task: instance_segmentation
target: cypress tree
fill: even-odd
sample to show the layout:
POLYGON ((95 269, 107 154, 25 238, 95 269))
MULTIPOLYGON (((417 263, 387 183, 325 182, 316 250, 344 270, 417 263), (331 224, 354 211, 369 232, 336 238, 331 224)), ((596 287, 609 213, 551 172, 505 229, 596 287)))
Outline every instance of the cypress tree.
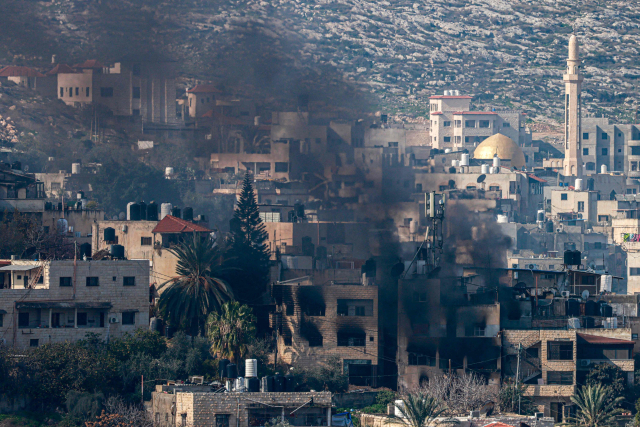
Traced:
POLYGON ((231 221, 230 254, 230 261, 229 280, 237 300, 248 303, 255 302, 261 293, 265 290, 270 278, 269 264, 270 252, 267 244, 268 234, 264 224, 261 220, 250 173, 247 173, 243 181, 242 191, 231 221))

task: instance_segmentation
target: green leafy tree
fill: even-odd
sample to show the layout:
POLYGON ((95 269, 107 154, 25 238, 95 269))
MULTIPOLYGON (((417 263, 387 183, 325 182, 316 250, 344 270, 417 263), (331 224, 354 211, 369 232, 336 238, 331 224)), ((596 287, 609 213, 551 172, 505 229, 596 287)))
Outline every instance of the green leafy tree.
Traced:
POLYGON ((387 419, 387 423, 397 423, 402 424, 408 427, 428 427, 434 422, 436 418, 444 414, 446 408, 436 399, 424 392, 410 393, 403 397, 400 402, 395 402, 395 407, 401 416, 390 415, 387 419))
POLYGON ((525 414, 534 414, 536 407, 531 399, 526 396, 526 391, 529 386, 521 382, 517 384, 513 381, 506 381, 501 388, 499 392, 498 397, 500 408, 503 412, 507 412, 525 414))
POLYGON ((334 393, 345 392, 348 388, 348 377, 343 370, 343 363, 340 357, 336 356, 331 356, 323 363, 319 363, 310 368, 304 367, 295 367, 291 373, 294 375, 296 383, 302 388, 309 390, 326 390, 334 393))
POLYGON ((195 233, 180 244, 168 250, 177 257, 176 277, 160 285, 159 289, 167 288, 161 294, 158 304, 160 311, 167 322, 174 327, 190 330, 192 335, 204 335, 207 316, 214 310, 219 310, 225 302, 233 298, 233 292, 224 280, 220 278, 223 269, 221 259, 221 252, 215 241, 208 236, 195 233))
POLYGON ((252 309, 245 305, 242 305, 236 301, 231 301, 224 304, 220 312, 214 312, 210 314, 207 323, 208 336, 211 343, 211 352, 219 354, 222 357, 228 358, 236 362, 240 361, 246 354, 248 349, 248 344, 254 341, 255 337, 255 328, 256 318, 252 313, 252 309))
POLYGON ((601 385, 608 388, 609 393, 607 394, 606 401, 608 403, 619 397, 624 397, 627 392, 627 387, 625 377, 623 371, 617 366, 608 363, 596 364, 591 368, 586 377, 585 384, 593 386, 597 385, 601 385))
POLYGON ((624 398, 620 396, 607 403, 607 397, 610 392, 609 388, 597 383, 596 385, 588 385, 581 387, 577 394, 571 397, 571 401, 577 406, 576 416, 569 418, 566 424, 581 427, 608 427, 616 424, 615 418, 622 410, 617 407, 624 398))
POLYGON ((230 223, 231 233, 229 245, 230 249, 230 260, 229 281, 233 288, 237 299, 244 303, 252 303, 259 295, 266 290, 270 275, 269 267, 270 251, 267 245, 268 234, 260 216, 255 194, 252 183, 251 175, 247 173, 244 178, 241 194, 232 219, 230 223))

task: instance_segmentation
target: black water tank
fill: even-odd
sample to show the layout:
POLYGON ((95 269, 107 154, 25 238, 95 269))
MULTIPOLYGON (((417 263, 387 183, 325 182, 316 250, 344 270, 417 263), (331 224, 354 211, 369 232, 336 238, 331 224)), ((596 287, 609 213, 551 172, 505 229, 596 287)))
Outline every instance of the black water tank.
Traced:
POLYGON ((227 373, 226 378, 237 378, 238 376, 237 365, 232 363, 229 363, 227 366, 227 373))
POLYGON ((595 326, 595 320, 593 317, 585 316, 587 317, 583 317, 583 327, 586 328, 594 328, 595 326))
POLYGON ((321 259, 326 259, 327 257, 327 248, 324 246, 317 246, 315 250, 316 254, 316 258, 321 259))
POLYGON ((221 378, 225 378, 227 373, 227 367, 230 363, 231 362, 227 359, 221 359, 219 362, 219 374, 221 378))
POLYGON ((116 240, 115 229, 114 229, 110 227, 108 227, 103 230, 104 235, 104 241, 107 242, 112 242, 116 240))
POLYGON ((115 244, 116 245, 110 245, 110 250, 109 252, 112 258, 117 259, 124 259, 125 257, 125 253, 124 246, 115 244))
POLYGON ((315 246, 312 242, 312 238, 308 236, 304 236, 301 243, 302 253, 305 256, 309 256, 313 257, 315 252, 315 246))
POLYGON ((248 379, 248 391, 251 392, 260 392, 260 383, 261 383, 259 379, 255 377, 253 377, 248 379))
POLYGON ((267 376, 262 378, 262 391, 265 392, 273 392, 274 377, 272 376, 267 376))
POLYGON ((90 258, 92 254, 91 251, 91 244, 89 243, 84 243, 80 245, 80 257, 84 257, 85 256, 88 258, 90 258))
POLYGON ((53 209, 53 205, 52 202, 45 202, 45 211, 48 211, 53 209))
POLYGON ((571 250, 565 250, 564 253, 564 264, 567 265, 574 265, 573 262, 573 251, 571 250))
POLYGON ((605 304, 601 306, 602 310, 602 316, 605 317, 613 317, 613 310, 611 305, 605 304))
POLYGON ((144 221, 147 220, 147 206, 145 202, 142 201, 138 203, 140 211, 140 220, 144 221))
POLYGON ((157 221, 158 219, 158 206, 155 202, 151 201, 147 206, 147 213, 146 215, 147 221, 157 221))
POLYGON ((172 211, 171 215, 177 218, 181 218, 181 211, 179 207, 173 207, 171 213, 172 211))
POLYGON ((284 392, 285 390, 285 380, 283 376, 277 373, 274 377, 274 392, 284 392))
POLYGON ((566 303, 566 315, 569 316, 579 316, 580 314, 580 306, 579 302, 575 299, 568 299, 566 303))
POLYGON ((285 382, 285 386, 284 391, 293 393, 295 389, 295 380, 293 376, 291 375, 286 375, 284 378, 285 382))
POLYGON ((585 315, 588 316, 599 316, 600 309, 597 303, 596 302, 592 300, 588 300, 585 304, 585 315))
POLYGON ((137 203, 132 203, 127 206, 128 211, 128 215, 127 220, 134 221, 139 221, 140 219, 140 205, 137 203))
POLYGON ((189 207, 185 207, 183 211, 183 214, 182 219, 186 220, 187 221, 193 221, 193 208, 189 207))
POLYGON ((582 260, 581 257, 581 252, 577 250, 576 250, 574 251, 573 252, 573 261, 572 265, 576 265, 577 266, 581 265, 582 260))

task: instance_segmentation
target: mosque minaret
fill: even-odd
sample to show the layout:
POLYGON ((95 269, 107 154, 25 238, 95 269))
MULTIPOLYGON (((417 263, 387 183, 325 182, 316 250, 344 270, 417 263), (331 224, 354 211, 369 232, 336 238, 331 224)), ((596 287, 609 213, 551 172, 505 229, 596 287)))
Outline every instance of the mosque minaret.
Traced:
POLYGON ((578 42, 576 36, 572 35, 569 41, 569 52, 566 72, 563 77, 565 84, 565 148, 564 175, 567 176, 573 175, 581 179, 583 172, 581 149, 581 88, 583 77, 580 72, 581 61, 579 58, 579 53, 578 42))

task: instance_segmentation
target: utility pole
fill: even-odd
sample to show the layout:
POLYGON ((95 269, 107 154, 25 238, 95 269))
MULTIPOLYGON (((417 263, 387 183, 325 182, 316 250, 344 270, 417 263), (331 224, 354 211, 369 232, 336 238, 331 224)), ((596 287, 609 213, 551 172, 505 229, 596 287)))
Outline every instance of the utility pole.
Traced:
POLYGON ((523 344, 519 343, 518 350, 517 368, 516 379, 516 389, 518 392, 518 401, 519 399, 518 414, 520 415, 521 398, 518 387, 519 383, 520 369, 520 361, 521 355, 522 345, 523 344))
POLYGON ((280 316, 276 316, 276 335, 275 352, 274 365, 274 369, 277 370, 278 349, 279 333, 279 321, 278 323, 279 318, 281 315, 281 313, 278 313, 280 316))

